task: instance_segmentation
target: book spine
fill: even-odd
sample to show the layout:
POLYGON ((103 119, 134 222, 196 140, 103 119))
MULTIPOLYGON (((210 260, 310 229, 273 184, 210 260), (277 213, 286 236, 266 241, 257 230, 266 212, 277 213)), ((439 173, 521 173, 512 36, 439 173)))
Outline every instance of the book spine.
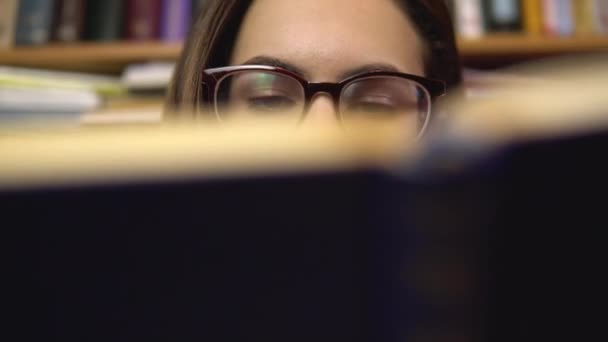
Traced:
POLYGON ((597 32, 604 34, 608 34, 608 0, 595 0, 594 6, 596 15, 597 25, 597 32))
POLYGON ((161 0, 129 0, 127 8, 127 38, 133 40, 151 40, 159 38, 160 20, 160 14, 161 0))
POLYGON ((123 35, 123 26, 125 11, 124 0, 88 0, 86 6, 86 18, 85 39, 95 41, 115 41, 121 39, 123 35))
POLYGON ((558 6, 558 34, 561 36, 570 36, 574 34, 575 30, 575 26, 573 5, 572 0, 557 0, 558 6))
POLYGON ((542 5, 541 0, 526 0, 522 1, 523 21, 523 25, 525 33, 532 35, 538 35, 542 34, 543 30, 543 18, 542 5))
POLYGON ((594 12, 594 0, 581 0, 573 2, 574 15, 575 19, 575 33, 578 35, 588 35, 592 34, 597 33, 597 27, 596 16, 594 12))
POLYGON ((559 7, 558 0, 542 0, 543 22, 543 31, 546 35, 551 36, 559 36, 559 7))
POLYGON ((2 0, 0 3, 0 49, 4 48, 8 48, 14 45, 15 32, 17 21, 17 16, 18 0, 2 0))
POLYGON ((53 26, 53 40, 64 42, 74 42, 82 38, 85 9, 85 0, 57 0, 57 4, 55 8, 55 18, 53 26))
POLYGON ((21 0, 19 6, 17 20, 17 26, 15 40, 16 45, 38 45, 48 43, 51 37, 51 34, 54 4, 54 0, 21 0))
POLYGON ((467 38, 480 38, 485 32, 484 21, 481 0, 457 0, 455 3, 457 33, 462 37, 467 38))
POLYGON ((512 32, 521 31, 522 27, 522 13, 519 1, 517 0, 484 0, 483 5, 484 15, 486 27, 488 31, 497 32, 503 32, 501 31, 512 32))
POLYGON ((160 39, 166 41, 177 41, 184 40, 189 29, 192 16, 191 14, 192 4, 192 0, 163 0, 160 29, 160 39))

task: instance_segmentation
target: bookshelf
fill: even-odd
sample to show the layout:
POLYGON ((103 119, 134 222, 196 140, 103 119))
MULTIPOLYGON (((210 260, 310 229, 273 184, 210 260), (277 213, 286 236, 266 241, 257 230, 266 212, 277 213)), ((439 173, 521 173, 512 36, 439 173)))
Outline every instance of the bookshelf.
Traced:
POLYGON ((126 65, 149 60, 177 60, 182 47, 182 43, 146 42, 113 42, 111 43, 88 43, 66 44, 52 44, 39 47, 19 47, 0 51, 0 65, 7 65, 37 68, 44 68, 105 73, 120 73, 126 65))
POLYGON ((477 39, 459 39, 458 43, 462 58, 465 66, 478 67, 485 66, 498 67, 514 63, 550 56, 587 53, 608 52, 608 36, 587 36, 557 37, 553 38, 537 35, 513 34, 496 34, 477 39))
MULTIPOLYGON (((28 67, 108 73, 120 73, 127 64, 151 60, 176 60, 180 54, 182 43, 146 42, 114 42, 108 43, 53 44, 40 47, 21 47, 4 50, 0 50, 0 65, 8 65, 28 67)), ((554 55, 608 51, 608 36, 587 36, 563 38, 549 38, 541 36, 511 35, 495 35, 476 39, 459 39, 458 43, 465 66, 474 67, 492 66, 496 67, 516 62, 554 55)))

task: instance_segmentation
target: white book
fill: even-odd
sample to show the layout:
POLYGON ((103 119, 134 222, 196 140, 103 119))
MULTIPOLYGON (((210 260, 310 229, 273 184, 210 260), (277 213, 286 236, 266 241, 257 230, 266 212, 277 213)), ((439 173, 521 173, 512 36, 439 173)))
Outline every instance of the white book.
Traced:
POLYGON ((0 115, 3 113, 47 113, 51 114, 56 113, 84 113, 99 108, 102 104, 102 100, 96 92, 88 90, 76 90, 58 89, 6 87, 0 87, 0 115))
POLYGON ((123 85, 130 90, 142 90, 165 89, 169 86, 175 67, 175 63, 169 62, 154 62, 152 63, 134 64, 127 67, 124 72, 121 79, 123 85))
POLYGON ((479 38, 485 33, 485 29, 482 5, 480 0, 459 0, 455 1, 455 8, 456 30, 459 36, 466 38, 479 38))

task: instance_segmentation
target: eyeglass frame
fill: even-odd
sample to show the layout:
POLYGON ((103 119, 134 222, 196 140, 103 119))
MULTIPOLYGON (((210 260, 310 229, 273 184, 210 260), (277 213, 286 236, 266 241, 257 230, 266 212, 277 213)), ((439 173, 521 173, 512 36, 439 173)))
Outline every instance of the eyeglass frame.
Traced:
POLYGON ((303 119, 310 108, 313 98, 320 93, 328 94, 332 97, 333 105, 339 120, 342 120, 339 114, 340 110, 340 98, 345 87, 350 84, 358 80, 373 77, 395 77, 405 79, 417 83, 427 94, 430 102, 426 120, 424 126, 419 134, 423 133, 430 119, 432 103, 436 98, 445 94, 446 90, 446 83, 443 81, 406 73, 390 71, 375 71, 360 73, 348 77, 336 83, 328 82, 310 82, 298 74, 277 66, 259 65, 240 65, 205 69, 202 73, 203 101, 208 104, 213 103, 215 115, 220 122, 217 99, 219 89, 218 85, 226 78, 235 73, 247 71, 265 71, 285 75, 299 82, 304 92, 304 106, 302 116, 303 119))

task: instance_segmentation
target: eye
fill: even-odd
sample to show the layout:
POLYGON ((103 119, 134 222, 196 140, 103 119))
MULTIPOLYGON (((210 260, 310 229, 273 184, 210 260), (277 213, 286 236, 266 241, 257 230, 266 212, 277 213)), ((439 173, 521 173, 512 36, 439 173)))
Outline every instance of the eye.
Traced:
POLYGON ((252 97, 247 100, 248 108, 258 111, 275 111, 288 110, 293 108, 296 104, 296 102, 288 97, 284 96, 260 96, 256 97, 252 97))

